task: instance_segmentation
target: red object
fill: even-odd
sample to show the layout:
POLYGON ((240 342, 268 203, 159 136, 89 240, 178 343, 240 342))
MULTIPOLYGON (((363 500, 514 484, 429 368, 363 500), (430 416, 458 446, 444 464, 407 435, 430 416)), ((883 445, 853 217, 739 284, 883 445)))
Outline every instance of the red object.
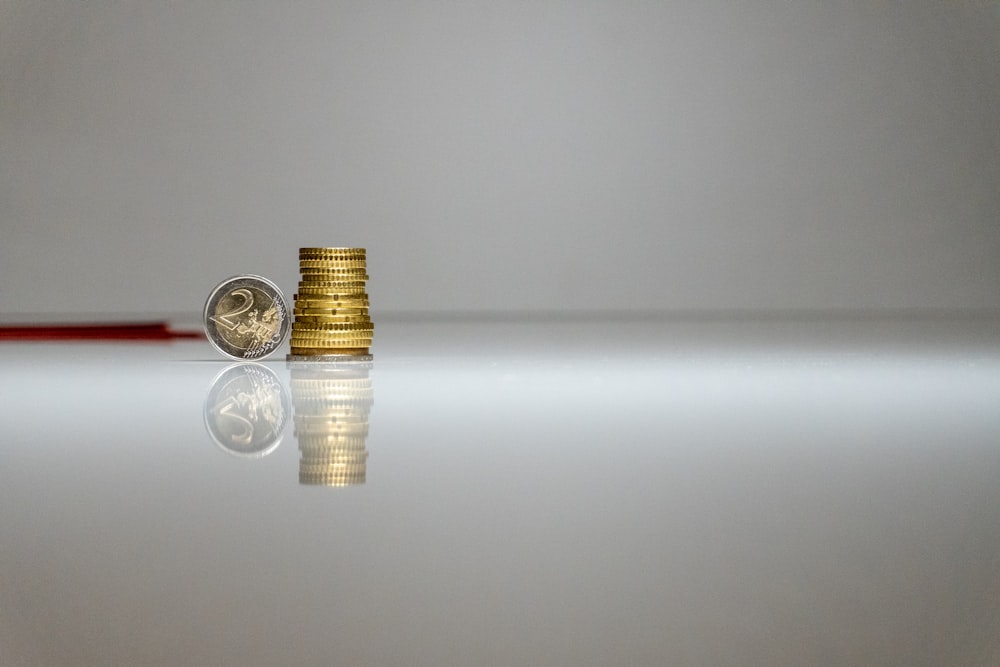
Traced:
POLYGON ((0 341, 146 341, 169 340, 181 338, 203 338, 205 334, 195 331, 178 331, 170 329, 166 321, 153 323, 115 323, 32 325, 0 325, 0 341))

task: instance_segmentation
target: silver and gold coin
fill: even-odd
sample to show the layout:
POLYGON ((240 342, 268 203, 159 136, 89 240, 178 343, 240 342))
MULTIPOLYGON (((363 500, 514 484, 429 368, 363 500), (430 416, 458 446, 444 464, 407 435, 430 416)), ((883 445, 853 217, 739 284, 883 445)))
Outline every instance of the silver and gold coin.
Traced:
POLYGON ((275 284, 263 277, 254 275, 240 275, 225 280, 212 291, 205 304, 203 315, 203 324, 209 341, 221 354, 234 359, 261 359, 274 352, 284 341, 290 326, 287 304, 280 290, 275 284))

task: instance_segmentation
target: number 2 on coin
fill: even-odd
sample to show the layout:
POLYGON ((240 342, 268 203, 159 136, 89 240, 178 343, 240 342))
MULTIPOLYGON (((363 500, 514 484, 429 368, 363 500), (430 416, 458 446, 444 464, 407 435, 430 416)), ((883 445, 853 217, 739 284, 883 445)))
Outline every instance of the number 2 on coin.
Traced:
POLYGON ((247 311, 253 306, 253 295, 248 289, 236 289, 231 292, 231 296, 238 296, 244 300, 238 307, 223 313, 210 317, 210 319, 228 330, 235 330, 239 323, 233 321, 231 318, 238 316, 247 311))

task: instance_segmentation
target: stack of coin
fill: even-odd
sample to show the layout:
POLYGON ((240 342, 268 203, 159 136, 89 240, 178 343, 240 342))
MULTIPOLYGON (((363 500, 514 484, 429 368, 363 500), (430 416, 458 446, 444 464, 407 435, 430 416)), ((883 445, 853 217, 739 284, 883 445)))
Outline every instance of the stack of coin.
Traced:
POLYGON ((333 486, 361 485, 365 483, 368 452, 366 447, 370 410, 373 403, 373 386, 369 375, 370 363, 301 363, 293 362, 290 366, 290 386, 294 412, 293 421, 301 455, 299 473, 300 483, 304 485, 333 486))
POLYGON ((294 301, 290 360, 317 360, 368 357, 374 326, 369 315, 369 301, 366 291, 366 252, 364 248, 301 248, 299 254, 301 278, 294 301))

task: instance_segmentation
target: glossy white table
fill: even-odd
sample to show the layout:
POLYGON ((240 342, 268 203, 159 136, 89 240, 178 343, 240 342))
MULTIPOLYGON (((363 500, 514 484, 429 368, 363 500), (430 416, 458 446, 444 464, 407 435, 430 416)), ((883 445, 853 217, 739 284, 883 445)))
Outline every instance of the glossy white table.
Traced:
MULTIPOLYGON (((839 319, 489 319, 377 318, 375 363, 354 372, 359 394, 341 405, 337 423, 365 429, 363 482, 340 487, 299 484, 304 454, 291 424, 308 407, 301 370, 271 358, 270 405, 285 410, 278 443, 225 447, 209 436, 213 415, 240 416, 212 384, 229 365, 204 342, 113 344, 0 344, 0 665, 994 665, 1000 663, 1000 318, 900 318, 887 315, 839 319)), ((247 435, 231 420, 229 436, 247 435)))

